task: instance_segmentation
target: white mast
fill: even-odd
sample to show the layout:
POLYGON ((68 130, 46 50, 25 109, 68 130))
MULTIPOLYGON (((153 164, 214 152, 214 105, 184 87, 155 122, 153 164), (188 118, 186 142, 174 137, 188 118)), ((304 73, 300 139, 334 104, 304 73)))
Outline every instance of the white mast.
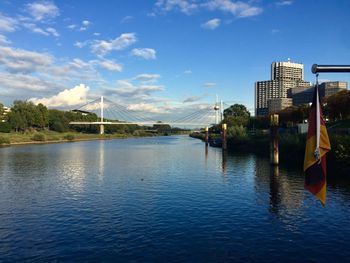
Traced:
POLYGON ((101 100, 100 104, 101 108, 101 122, 103 122, 103 116, 104 118, 103 114, 104 104, 103 105, 104 100, 103 102, 103 96, 101 96, 101 100))

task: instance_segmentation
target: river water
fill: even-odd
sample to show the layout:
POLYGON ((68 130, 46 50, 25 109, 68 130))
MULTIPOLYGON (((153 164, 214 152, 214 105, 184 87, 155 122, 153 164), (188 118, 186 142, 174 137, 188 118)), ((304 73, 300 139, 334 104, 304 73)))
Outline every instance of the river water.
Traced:
POLYGON ((201 141, 184 136, 171 136, 120 140, 96 141, 0 148, 0 262, 28 261, 63 262, 67 261, 160 262, 267 262, 272 261, 297 262, 336 262, 349 260, 350 254, 350 186, 345 180, 332 180, 328 186, 328 200, 325 208, 318 201, 303 189, 303 178, 301 167, 272 169, 267 159, 253 155, 225 154, 218 148, 205 148, 201 141))

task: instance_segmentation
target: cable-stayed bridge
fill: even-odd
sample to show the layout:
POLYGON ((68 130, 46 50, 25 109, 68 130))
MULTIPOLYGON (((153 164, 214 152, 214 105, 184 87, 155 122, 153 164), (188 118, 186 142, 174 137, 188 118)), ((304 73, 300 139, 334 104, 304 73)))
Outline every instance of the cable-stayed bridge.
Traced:
POLYGON ((167 124, 174 127, 208 127, 219 123, 223 119, 224 104, 221 100, 220 104, 218 101, 212 105, 203 106, 191 112, 170 120, 161 121, 152 119, 152 117, 146 115, 137 110, 136 110, 131 107, 124 106, 107 99, 102 96, 102 97, 81 106, 73 111, 80 112, 84 114, 95 113, 99 119, 95 121, 75 121, 68 123, 72 125, 100 125, 100 133, 104 134, 104 125, 129 125, 134 124, 142 126, 151 126, 157 124, 167 124))

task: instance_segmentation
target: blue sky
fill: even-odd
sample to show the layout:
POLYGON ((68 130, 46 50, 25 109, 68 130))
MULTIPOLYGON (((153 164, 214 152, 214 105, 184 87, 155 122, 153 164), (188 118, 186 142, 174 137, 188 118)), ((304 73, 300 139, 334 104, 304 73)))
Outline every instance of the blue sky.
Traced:
MULTIPOLYGON (((211 0, 103 1, 25 1, 5 0, 0 2, 0 101, 9 107, 14 99, 30 99, 35 102, 42 102, 53 108, 62 107, 70 108, 103 95, 132 109, 166 114, 178 111, 183 107, 195 108, 215 101, 216 94, 228 103, 240 102, 252 110, 254 103, 254 81, 270 79, 270 64, 274 61, 286 61, 288 57, 294 62, 304 63, 306 80, 314 82, 315 76, 310 72, 311 64, 350 64, 350 2, 346 0, 325 1, 297 0, 255 1, 211 0)), ((349 74, 322 74, 320 79, 350 81, 349 74)))

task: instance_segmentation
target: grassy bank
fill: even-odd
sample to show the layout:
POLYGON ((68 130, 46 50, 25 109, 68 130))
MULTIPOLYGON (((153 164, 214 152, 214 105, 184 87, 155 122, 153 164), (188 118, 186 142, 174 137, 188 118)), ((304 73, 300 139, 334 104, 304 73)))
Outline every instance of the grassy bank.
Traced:
POLYGON ((18 132, 4 133, 0 133, 0 145, 4 146, 26 144, 51 143, 67 142, 71 141, 94 140, 104 140, 122 138, 137 137, 154 136, 159 134, 154 134, 141 131, 137 131, 131 134, 127 133, 123 133, 105 134, 102 135, 98 134, 87 134, 74 132, 70 132, 62 133, 51 131, 42 131, 38 132, 26 132, 22 133, 18 132))

